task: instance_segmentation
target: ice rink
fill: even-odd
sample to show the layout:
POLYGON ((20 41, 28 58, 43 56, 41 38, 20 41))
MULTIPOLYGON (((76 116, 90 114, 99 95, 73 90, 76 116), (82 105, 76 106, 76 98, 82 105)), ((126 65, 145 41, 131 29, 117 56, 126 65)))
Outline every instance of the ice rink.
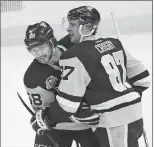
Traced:
MULTIPOLYGON (((29 104, 29 100, 26 94, 23 83, 23 76, 26 69, 32 60, 33 58, 27 51, 24 46, 14 46, 10 47, 2 47, 1 50, 1 104, 2 102, 1 109, 1 147, 32 147, 34 140, 34 132, 31 127, 29 123, 31 116, 24 107, 21 103, 16 93, 19 92, 25 101, 29 104)), ((124 47, 138 59, 142 61, 149 71, 152 76, 152 33, 145 33, 143 34, 129 35, 125 36, 121 36, 123 43, 124 47)), ((152 147, 152 85, 148 90, 143 93, 143 99, 142 97, 143 105, 143 112, 145 124, 145 128, 150 145, 152 147)), ((140 147, 145 147, 143 137, 141 137, 140 142, 140 147)))

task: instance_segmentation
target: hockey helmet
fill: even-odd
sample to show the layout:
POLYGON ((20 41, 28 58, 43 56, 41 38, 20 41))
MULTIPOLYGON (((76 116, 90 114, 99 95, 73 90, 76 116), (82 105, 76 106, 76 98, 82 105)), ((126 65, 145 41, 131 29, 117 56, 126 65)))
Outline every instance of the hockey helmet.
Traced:
POLYGON ((70 20, 79 20, 80 24, 81 25, 82 25, 86 24, 91 23, 94 29, 97 28, 99 23, 101 19, 99 12, 94 8, 89 6, 80 6, 82 7, 75 8, 69 11, 67 15, 67 19, 70 20))
POLYGON ((28 48, 28 50, 29 50, 34 47, 38 46, 50 41, 53 46, 57 45, 56 44, 56 40, 54 36, 53 30, 50 25, 47 22, 43 21, 39 22, 41 23, 36 23, 32 25, 29 25, 26 31, 26 38, 24 40, 25 44, 28 48))

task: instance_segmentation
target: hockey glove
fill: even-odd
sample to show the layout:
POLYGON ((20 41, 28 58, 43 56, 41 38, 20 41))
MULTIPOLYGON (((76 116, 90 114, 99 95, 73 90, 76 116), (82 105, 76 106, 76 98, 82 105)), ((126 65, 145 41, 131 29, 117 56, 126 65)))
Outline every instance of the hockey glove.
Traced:
POLYGON ((50 130, 50 123, 46 115, 45 114, 45 110, 38 110, 35 114, 35 116, 34 114, 30 121, 30 123, 33 129, 38 135, 42 135, 48 130, 50 130))
POLYGON ((81 106, 77 112, 77 113, 71 116, 70 119, 71 120, 74 122, 78 122, 83 123, 89 125, 97 125, 99 122, 99 118, 100 116, 93 110, 91 110, 89 106, 84 101, 81 106))

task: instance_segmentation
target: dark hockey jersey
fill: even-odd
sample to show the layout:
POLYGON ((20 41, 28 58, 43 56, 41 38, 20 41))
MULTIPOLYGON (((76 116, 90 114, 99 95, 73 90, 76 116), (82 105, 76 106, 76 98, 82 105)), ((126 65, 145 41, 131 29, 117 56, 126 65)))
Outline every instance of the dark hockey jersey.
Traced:
POLYGON ((53 89, 58 86, 61 79, 61 71, 57 70, 53 68, 48 65, 42 64, 35 59, 34 59, 26 71, 24 77, 24 84, 32 106, 35 111, 51 105, 52 109, 53 110, 49 112, 51 117, 51 121, 54 118, 57 123, 56 127, 54 127, 55 129, 66 130, 82 130, 90 128, 91 127, 84 124, 79 123, 75 123, 71 122, 69 118, 67 116, 67 119, 62 119, 63 118, 63 113, 61 113, 61 109, 58 104, 57 106, 57 101, 55 100, 55 96, 52 91, 57 92, 53 89), (63 120, 62 122, 61 119, 63 120))
POLYGON ((70 37, 71 36, 67 35, 58 41, 58 45, 61 45, 68 49, 72 47, 73 45, 73 43, 71 43, 70 37))
POLYGON ((24 78, 24 84, 28 95, 30 99, 30 102, 32 106, 35 110, 44 108, 45 107, 49 106, 49 104, 55 100, 55 98, 52 92, 57 92, 54 90, 56 86, 57 88, 61 79, 61 72, 60 70, 56 70, 48 65, 42 64, 35 59, 32 62, 25 73, 24 78))
POLYGON ((59 64, 63 67, 62 79, 59 86, 59 91, 60 91, 56 97, 57 100, 62 109, 67 113, 75 113, 79 106, 82 99, 84 99, 90 104, 91 108, 95 110, 101 114, 101 122, 102 126, 114 127, 120 125, 132 122, 142 117, 141 102, 141 95, 142 91, 149 87, 149 82, 147 78, 150 74, 148 72, 141 62, 137 60, 133 57, 125 50, 124 50, 122 45, 118 39, 108 38, 105 39, 101 38, 97 40, 91 40, 82 42, 74 46, 69 50, 63 53, 60 60, 59 64))

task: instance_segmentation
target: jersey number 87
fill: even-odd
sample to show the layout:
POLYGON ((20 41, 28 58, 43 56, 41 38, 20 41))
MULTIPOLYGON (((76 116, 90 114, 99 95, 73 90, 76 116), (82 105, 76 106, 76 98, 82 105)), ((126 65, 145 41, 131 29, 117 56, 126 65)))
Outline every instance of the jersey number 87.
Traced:
POLYGON ((101 62, 105 69, 107 74, 109 75, 109 79, 111 84, 115 91, 121 92, 125 90, 127 90, 127 88, 131 88, 131 87, 126 81, 126 69, 124 63, 124 55, 122 50, 115 52, 112 53, 112 55, 108 54, 103 56, 102 55, 101 62), (119 64, 122 68, 122 77, 121 79, 119 68, 118 70, 118 66, 119 64))

